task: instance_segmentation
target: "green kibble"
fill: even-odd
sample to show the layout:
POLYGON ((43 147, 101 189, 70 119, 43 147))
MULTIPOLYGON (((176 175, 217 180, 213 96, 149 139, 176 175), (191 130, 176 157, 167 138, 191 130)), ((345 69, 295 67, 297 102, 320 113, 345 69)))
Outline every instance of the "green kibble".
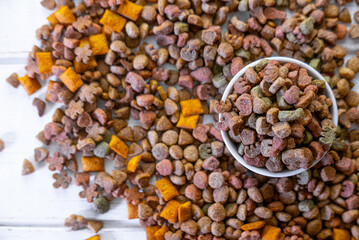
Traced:
POLYGON ((103 140, 104 142, 108 142, 108 144, 111 140, 113 134, 109 131, 106 131, 104 135, 103 136, 103 140))
POLYGON ((327 126, 325 126, 322 128, 321 137, 319 139, 320 142, 324 144, 332 144, 335 138, 336 133, 335 129, 332 128, 327 126))
POLYGON ((284 96, 284 92, 288 90, 287 89, 286 87, 282 87, 281 89, 277 91, 276 96, 279 108, 282 109, 290 109, 293 107, 285 101, 283 97, 284 96))
POLYGON ((100 197, 98 198, 93 201, 93 208, 96 212, 101 214, 105 213, 109 210, 110 206, 109 201, 104 197, 100 197))
POLYGON ((319 88, 320 88, 324 89, 326 86, 325 82, 324 80, 316 79, 317 80, 313 80, 311 83, 311 85, 314 85, 318 87, 319 88))
POLYGON ((98 157, 103 158, 110 152, 110 148, 108 143, 103 141, 104 142, 99 143, 94 150, 94 155, 98 157))
POLYGON ((273 104, 271 100, 269 99, 271 98, 266 97, 262 97, 264 98, 261 98, 264 102, 266 106, 266 108, 268 111, 271 107, 272 109, 273 104))
POLYGON ((338 151, 344 151, 346 146, 346 144, 345 140, 339 138, 335 138, 331 147, 332 147, 333 150, 338 151))
POLYGON ((182 33, 185 33, 189 31, 189 27, 188 23, 180 22, 176 22, 174 25, 174 31, 175 35, 178 35, 182 33))
POLYGON ((228 82, 225 76, 221 73, 215 75, 214 76, 212 80, 214 87, 219 88, 227 86, 228 82))
POLYGON ((353 174, 349 176, 349 180, 353 182, 355 184, 357 184, 359 182, 358 175, 354 174, 353 174))
POLYGON ((332 78, 328 76, 325 76, 324 78, 327 83, 328 83, 331 88, 333 88, 333 85, 332 78))
POLYGON ((318 169, 314 169, 313 171, 312 169, 312 177, 315 178, 320 178, 320 171, 319 173, 318 169))
POLYGON ((207 203, 203 205, 202 210, 205 215, 207 215, 209 207, 212 205, 208 203, 207 203))
POLYGON ((263 97, 264 97, 262 93, 259 85, 256 86, 251 89, 251 92, 254 92, 258 94, 258 97, 262 98, 263 97))
POLYGON ((348 129, 342 128, 339 124, 336 128, 336 137, 342 139, 346 139, 348 135, 348 129))
POLYGON ((237 50, 236 50, 235 54, 237 57, 241 57, 243 59, 249 60, 251 58, 251 54, 250 52, 245 50, 242 48, 237 50))
POLYGON ((313 138, 313 137, 312 133, 308 130, 305 130, 304 135, 304 137, 302 142, 305 146, 306 145, 312 142, 313 138))
POLYGON ((269 60, 267 59, 262 59, 255 67, 255 71, 258 72, 259 72, 265 68, 269 62, 269 60))
POLYGON ((319 70, 320 64, 320 59, 316 58, 313 58, 313 60, 312 58, 309 64, 309 65, 317 70, 319 70))
POLYGON ((278 113, 278 117, 281 122, 285 122, 294 121, 296 120, 304 117, 304 110, 302 108, 298 108, 298 109, 290 111, 281 111, 278 113))
POLYGON ((211 144, 209 143, 204 143, 202 144, 198 147, 198 149, 200 158, 204 160, 205 159, 210 158, 208 157, 212 156, 211 144))
POLYGON ((215 64, 212 69, 213 74, 216 75, 222 73, 222 67, 220 65, 216 64, 215 64))
POLYGON ((300 23, 300 27, 299 25, 301 31, 304 35, 308 35, 312 33, 314 29, 314 24, 315 22, 313 18, 311 17, 305 19, 300 23))

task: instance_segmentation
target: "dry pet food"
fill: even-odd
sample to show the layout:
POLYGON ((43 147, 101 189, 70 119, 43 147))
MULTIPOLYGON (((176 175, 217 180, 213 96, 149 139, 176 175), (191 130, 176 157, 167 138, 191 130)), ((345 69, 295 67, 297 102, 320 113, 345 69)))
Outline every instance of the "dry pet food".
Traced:
MULTIPOLYGON (((196 239, 200 240, 315 239, 359 239, 358 216, 359 131, 353 126, 359 123, 359 96, 353 88, 359 68, 359 58, 355 56, 346 59, 347 51, 338 40, 352 38, 353 44, 358 38, 357 14, 351 17, 345 0, 328 1, 236 0, 217 1, 177 0, 141 1, 119 0, 86 0, 76 4, 71 0, 42 0, 41 4, 54 12, 47 17, 48 23, 35 31, 40 46, 34 46, 27 59, 25 76, 12 75, 6 80, 13 88, 21 84, 29 96, 40 89, 42 84, 46 89, 46 101, 62 104, 55 112, 51 120, 37 136, 40 145, 34 150, 35 162, 45 162, 55 178, 49 182, 57 188, 77 187, 80 198, 89 203, 96 215, 111 211, 112 202, 127 201, 129 219, 137 218, 150 240, 196 239), (338 105, 339 123, 336 129, 330 118, 329 108, 332 104, 323 94, 325 82, 311 77, 306 70, 295 65, 263 60, 235 83, 233 92, 224 102, 220 100, 230 80, 247 64, 274 55, 291 57, 307 63, 320 72, 333 90, 338 105), (249 171, 237 162, 224 144, 220 129, 228 132, 232 140, 240 144, 239 151, 250 164, 276 172, 286 169, 308 168, 315 159, 323 158, 318 164, 296 176, 285 178, 268 178, 249 171), (51 144, 56 150, 51 152, 47 146, 51 144)), ((103 223, 72 214, 64 223, 74 230, 88 228, 96 233, 101 229, 103 223)), ((25 160, 23 174, 34 172, 31 162, 25 160)), ((44 111, 39 100, 33 100, 39 112, 44 111)), ((97 235, 88 239, 99 240, 101 236, 97 235)))

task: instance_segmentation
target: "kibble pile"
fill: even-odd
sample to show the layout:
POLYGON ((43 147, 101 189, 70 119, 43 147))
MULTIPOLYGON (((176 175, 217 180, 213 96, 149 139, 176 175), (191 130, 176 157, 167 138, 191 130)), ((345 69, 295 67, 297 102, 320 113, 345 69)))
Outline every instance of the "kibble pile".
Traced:
POLYGON ((333 142, 335 137, 336 126, 332 120, 329 108, 333 101, 322 93, 326 86, 325 80, 313 79, 305 68, 301 68, 297 65, 292 63, 281 64, 273 60, 263 59, 254 68, 250 67, 246 69, 243 75, 234 83, 232 92, 225 101, 215 105, 215 112, 223 114, 217 125, 222 131, 226 131, 232 141, 238 143, 238 152, 249 165, 261 168, 265 167, 271 172, 281 172, 285 165, 288 170, 308 169, 312 166, 315 160, 320 160, 333 142))
MULTIPOLYGON (((42 0, 44 7, 57 10, 48 17, 49 24, 38 29, 35 34, 41 42, 41 46, 35 46, 28 56, 27 75, 19 78, 15 73, 6 80, 15 87, 21 84, 29 95, 37 91, 50 76, 55 75, 58 80, 46 82, 47 92, 46 101, 63 103, 63 107, 56 110, 52 120, 37 137, 44 145, 57 144, 58 152, 50 153, 43 147, 35 148, 35 160, 47 162, 55 180, 54 187, 67 188, 75 175, 75 184, 81 188, 79 196, 86 199, 99 214, 109 210, 109 205, 114 198, 124 198, 128 205, 128 219, 139 218, 147 233, 147 239, 166 240, 189 239, 207 240, 236 239, 245 240, 268 239, 327 239, 344 240, 359 239, 359 208, 358 183, 359 161, 359 130, 350 130, 352 123, 359 123, 359 95, 352 90, 354 77, 359 70, 359 57, 354 57, 344 63, 346 49, 335 43, 349 34, 351 38, 359 38, 359 25, 352 24, 349 31, 344 23, 351 23, 351 16, 345 6, 346 0, 338 0, 332 4, 327 0, 222 0, 147 0, 86 0, 77 6, 70 0, 42 0), (274 54, 295 58, 307 62, 325 75, 337 98, 339 110, 339 123, 332 148, 315 167, 291 178, 267 178, 248 171, 232 158, 216 125, 203 123, 204 115, 212 115, 218 122, 218 107, 227 103, 219 101, 230 79, 249 62, 274 54), (154 36, 159 48, 145 42, 148 36, 154 36), (113 162, 115 170, 105 169, 104 162, 113 162), (76 155, 81 158, 82 171, 78 171, 76 155), (286 16, 285 8, 296 12, 290 17, 286 16), (134 126, 129 125, 129 119, 138 120, 134 126), (173 65, 176 70, 165 68, 166 63, 173 65), (236 12, 235 16, 229 18, 230 12, 236 12), (94 182, 89 177, 96 174, 94 182), (228 21, 227 27, 220 27, 228 21)), ((88 227, 96 232, 102 227, 101 223, 72 214, 64 223, 74 230, 88 227)), ((329 103, 317 95, 309 105, 314 112, 326 112, 329 103)), ((34 104, 42 116, 46 104, 42 99, 35 99, 34 104)), ((23 174, 34 172, 32 163, 25 159, 23 174)), ((324 127, 327 123, 318 120, 316 127, 324 127)), ((250 85, 249 79, 243 79, 243 85, 250 85)), ((256 94, 264 93, 257 89, 256 94)))

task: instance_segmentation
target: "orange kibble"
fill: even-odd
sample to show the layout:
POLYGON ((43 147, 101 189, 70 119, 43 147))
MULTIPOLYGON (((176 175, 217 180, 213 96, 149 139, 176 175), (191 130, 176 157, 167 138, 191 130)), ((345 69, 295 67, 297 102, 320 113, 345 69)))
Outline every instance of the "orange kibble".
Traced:
POLYGON ((172 223, 176 223, 178 220, 178 208, 182 205, 178 201, 172 200, 170 201, 169 201, 160 214, 161 217, 171 222, 172 223))
POLYGON ((163 225, 160 229, 155 232, 154 236, 156 240, 165 240, 165 236, 164 238, 166 232, 169 231, 168 227, 165 225, 163 225))
POLYGON ((139 5, 136 4, 127 0, 124 2, 126 3, 122 3, 119 7, 117 11, 117 12, 123 16, 128 18, 134 21, 136 21, 141 13, 143 9, 143 6, 139 5))
POLYGON ((39 73, 41 74, 45 74, 52 73, 52 71, 53 61, 51 52, 37 52, 36 55, 36 59, 38 67, 39 73))
POLYGON ((36 78, 31 78, 27 75, 24 76, 18 79, 21 84, 29 96, 30 95, 31 95, 37 91, 41 88, 41 84, 39 82, 36 78))
POLYGON ((127 172, 131 172, 131 173, 135 172, 142 158, 142 155, 137 155, 139 156, 132 157, 130 161, 128 163, 127 168, 127 172))
POLYGON ((350 240, 350 235, 348 231, 343 229, 334 228, 333 231, 333 240, 350 240))
POLYGON ((162 86, 158 86, 157 88, 157 92, 158 92, 160 97, 162 101, 165 101, 167 98, 167 94, 163 87, 162 86))
POLYGON ((101 240, 99 235, 96 235, 87 239, 85 240, 101 240))
POLYGON ((178 191, 176 188, 169 179, 168 177, 164 178, 163 178, 155 182, 155 184, 158 189, 165 200, 166 201, 168 201, 179 195, 178 191))
POLYGON ((56 13, 53 13, 47 17, 47 19, 52 27, 55 27, 58 23, 59 25, 59 21, 56 19, 55 14, 56 13))
POLYGON ((178 121, 176 126, 179 128, 191 129, 195 129, 197 124, 198 118, 199 120, 199 115, 195 115, 187 117, 186 117, 181 113, 178 121))
POLYGON ((80 77, 72 68, 73 67, 69 67, 60 77, 60 78, 62 81, 70 91, 74 92, 83 85, 83 82, 80 77))
POLYGON ((190 100, 186 100, 180 101, 180 107, 181 105, 182 114, 185 116, 183 117, 187 117, 204 113, 201 102, 199 99, 188 99, 190 100))
POLYGON ((160 226, 149 226, 151 227, 146 227, 146 236, 147 240, 156 240, 154 234, 155 236, 155 232, 157 232, 160 228, 160 226))
POLYGON ((126 19, 115 13, 109 10, 106 10, 104 14, 100 20, 100 23, 111 28, 111 29, 120 33, 125 25, 126 23, 126 19))
POLYGON ((178 219, 179 223, 182 223, 186 221, 191 219, 191 215, 192 211, 191 202, 189 201, 185 203, 184 203, 179 207, 178 212, 178 219))
POLYGON ((277 240, 281 231, 281 229, 280 228, 268 225, 266 225, 263 230, 262 235, 262 240, 277 240))
MULTIPOLYGON (((75 70, 78 73, 82 73, 93 68, 97 67, 97 63, 93 55, 91 55, 89 60, 87 64, 86 64, 81 61, 82 62, 78 62, 77 63, 76 58, 73 62, 75 70)), ((79 45, 80 48, 85 47, 83 46, 87 44, 90 48, 90 43, 89 38, 82 38, 79 45)))
POLYGON ((104 171, 105 169, 104 164, 104 160, 103 158, 95 157, 82 157, 82 161, 83 171, 86 172, 95 172, 104 171))
POLYGON ((128 208, 128 219, 137 219, 138 217, 138 213, 137 206, 135 206, 131 204, 127 204, 128 208))
POLYGON ((263 221, 257 221, 253 222, 242 225, 241 229, 245 231, 257 230, 261 228, 265 225, 265 222, 263 221))
POLYGON ((103 34, 91 35, 89 38, 90 45, 92 52, 92 53, 94 56, 98 55, 102 55, 106 54, 109 50, 108 46, 107 41, 106 35, 102 33, 103 34))
POLYGON ((127 157, 129 147, 118 137, 115 135, 113 135, 109 144, 109 145, 111 149, 122 157, 126 159, 127 157))
POLYGON ((68 6, 65 5, 61 7, 54 13, 56 18, 60 23, 65 25, 69 25, 76 21, 76 17, 75 16, 71 10, 68 6))

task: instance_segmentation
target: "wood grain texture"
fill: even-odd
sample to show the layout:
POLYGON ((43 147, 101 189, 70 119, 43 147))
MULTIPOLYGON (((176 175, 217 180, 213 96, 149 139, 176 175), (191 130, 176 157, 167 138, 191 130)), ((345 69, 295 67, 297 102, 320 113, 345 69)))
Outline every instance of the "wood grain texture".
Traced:
MULTIPOLYGON (((35 37, 36 29, 47 22, 46 18, 52 12, 41 7, 40 0, 0 0, 0 15, 2 19, 0 26, 1 31, 0 38, 0 137, 5 141, 6 147, 4 151, 0 153, 0 177, 3 181, 0 185, 0 239, 34 239, 41 240, 54 239, 84 239, 94 235, 88 230, 72 232, 63 227, 63 220, 72 213, 80 214, 86 217, 104 220, 105 224, 104 229, 100 232, 101 238, 105 240, 120 239, 145 239, 145 233, 136 220, 127 221, 127 208, 125 202, 119 198, 111 204, 111 210, 106 214, 98 215, 91 209, 91 205, 84 200, 79 198, 78 194, 81 189, 73 184, 66 190, 52 188, 52 174, 44 163, 34 164, 37 172, 25 177, 21 177, 21 166, 25 157, 33 162, 33 149, 42 145, 34 137, 51 119, 52 114, 59 105, 47 103, 46 113, 42 118, 38 117, 32 101, 35 96, 44 99, 46 90, 45 87, 29 98, 21 86, 15 90, 3 80, 13 72, 17 72, 21 75, 25 74, 24 68, 27 56, 33 45, 39 43, 35 37)), ((356 54, 358 41, 347 38, 345 41, 339 41, 347 50, 347 59, 356 54)), ((352 14, 358 9, 357 5, 353 2, 346 5, 352 14)), ((242 20, 245 15, 236 13, 242 20)))

